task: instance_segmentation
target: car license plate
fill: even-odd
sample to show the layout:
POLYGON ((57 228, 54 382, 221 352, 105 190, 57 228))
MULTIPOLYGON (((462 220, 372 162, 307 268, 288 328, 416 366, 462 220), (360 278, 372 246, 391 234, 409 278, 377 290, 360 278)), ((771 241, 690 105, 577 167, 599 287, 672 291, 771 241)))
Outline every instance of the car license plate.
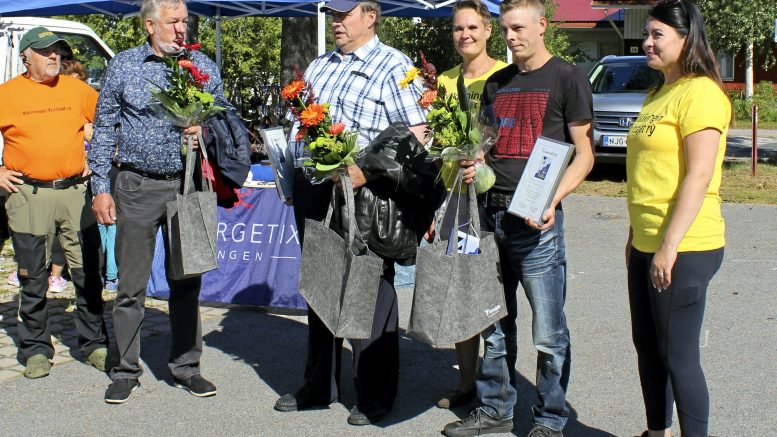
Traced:
POLYGON ((602 136, 602 147, 626 147, 626 136, 602 136))

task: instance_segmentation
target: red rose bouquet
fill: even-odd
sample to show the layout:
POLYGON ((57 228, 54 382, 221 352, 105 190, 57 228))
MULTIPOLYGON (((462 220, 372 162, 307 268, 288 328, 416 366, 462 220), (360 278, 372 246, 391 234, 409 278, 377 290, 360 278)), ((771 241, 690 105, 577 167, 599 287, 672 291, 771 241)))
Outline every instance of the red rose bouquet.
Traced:
POLYGON ((162 59, 171 70, 168 77, 171 86, 166 90, 152 82, 156 89, 152 89, 152 101, 148 108, 158 116, 170 122, 176 126, 184 128, 201 124, 204 120, 225 108, 216 105, 212 94, 204 91, 204 87, 209 79, 209 75, 202 72, 197 68, 191 59, 191 52, 200 49, 200 44, 184 44, 180 41, 179 46, 185 47, 183 51, 178 57, 166 57, 162 59))

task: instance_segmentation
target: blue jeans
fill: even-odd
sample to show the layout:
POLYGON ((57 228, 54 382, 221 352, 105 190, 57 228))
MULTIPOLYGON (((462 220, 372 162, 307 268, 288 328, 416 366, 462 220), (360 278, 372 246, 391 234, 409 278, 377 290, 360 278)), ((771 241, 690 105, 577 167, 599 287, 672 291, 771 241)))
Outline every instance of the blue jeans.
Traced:
POLYGON ((106 280, 110 281, 118 279, 118 268, 116 263, 115 252, 116 224, 108 225, 98 224, 99 230, 102 242, 106 266, 106 280))
POLYGON ((515 388, 510 382, 510 374, 507 363, 506 356, 505 340, 500 323, 496 322, 481 333, 484 343, 485 352, 475 385, 478 399, 484 412, 495 419, 513 418, 515 404, 517 400, 517 392, 515 388))
MULTIPOLYGON (((510 384, 515 387, 515 368, 517 357, 517 286, 522 284, 532 310, 532 332, 533 342, 537 351, 536 388, 539 402, 533 409, 535 423, 557 430, 563 430, 569 414, 565 399, 570 374, 571 354, 569 335, 564 309, 566 294, 566 265, 563 222, 563 212, 557 209, 554 228, 541 232, 536 231, 525 225, 524 220, 507 213, 501 208, 481 208, 481 225, 485 230, 494 232, 499 251, 508 315, 500 322, 505 337, 491 346, 495 351, 506 350, 506 364, 510 377, 510 384)), ((494 386, 487 391, 494 392, 505 390, 494 386)), ((486 343, 486 357, 490 354, 486 343)), ((484 369, 488 360, 484 359, 484 369)))

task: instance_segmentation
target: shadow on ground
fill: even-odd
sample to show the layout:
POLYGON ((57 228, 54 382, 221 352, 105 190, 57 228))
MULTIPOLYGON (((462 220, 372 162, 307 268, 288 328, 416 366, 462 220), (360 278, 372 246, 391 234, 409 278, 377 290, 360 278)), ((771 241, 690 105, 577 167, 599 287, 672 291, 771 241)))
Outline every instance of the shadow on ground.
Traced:
MULTIPOLYGON (((141 358, 145 364, 145 370, 150 372, 156 379, 163 380, 172 385, 172 377, 167 366, 167 358, 169 354, 170 344, 168 314, 160 309, 146 307, 145 312, 145 319, 141 329, 141 358)), ((74 297, 60 296, 55 295, 47 298, 48 322, 51 335, 70 350, 64 351, 55 346, 55 366, 57 362, 56 356, 68 356, 81 363, 87 358, 81 354, 78 339, 78 335, 75 325, 75 314, 71 311, 75 301, 74 297)), ((112 309, 113 301, 108 301, 103 315, 108 330, 109 344, 109 363, 117 363, 118 352, 113 329, 112 309)), ((17 349, 20 345, 16 318, 4 317, 0 323, 0 327, 5 328, 17 349)), ((18 299, 4 305, 4 314, 16 314, 18 306, 18 299)), ((24 365, 26 361, 21 352, 17 351, 16 357, 20 364, 24 365)), ((106 379, 106 388, 109 383, 106 379)))
MULTIPOLYGON (((253 367, 260 379, 279 395, 295 391, 302 382, 307 349, 307 325, 303 322, 248 307, 231 308, 224 316, 219 328, 203 336, 203 340, 207 346, 217 349, 253 367)), ((412 419, 435 407, 435 403, 442 395, 455 386, 458 376, 453 366, 456 358, 453 349, 437 349, 407 336, 404 330, 400 330, 400 373, 399 392, 393 411, 376 426, 386 427, 412 419)), ((518 375, 518 403, 516 407, 516 435, 526 435, 532 426, 531 407, 536 400, 535 386, 522 376, 518 375)), ((355 392, 353 384, 352 353, 344 346, 342 360, 341 391, 340 402, 349 410, 355 403, 355 392)), ((614 435, 578 422, 576 410, 570 405, 570 417, 565 431, 567 435, 585 437, 608 437, 614 435)), ((469 414, 469 408, 462 408, 454 411, 461 419, 469 414)))
MULTIPOLYGON (((202 337, 205 343, 253 367, 260 378, 279 395, 294 392, 302 383, 307 350, 307 325, 302 322, 245 307, 230 309, 224 316, 219 328, 202 337)), ((400 372, 399 393, 393 410, 378 426, 385 427, 411 419, 434 407, 436 400, 451 387, 457 377, 452 365, 455 358, 452 349, 436 349, 407 337, 404 330, 400 330, 400 372)), ((343 349, 340 396, 339 401, 349 410, 355 403, 356 397, 353 381, 352 354, 346 345, 343 349)))

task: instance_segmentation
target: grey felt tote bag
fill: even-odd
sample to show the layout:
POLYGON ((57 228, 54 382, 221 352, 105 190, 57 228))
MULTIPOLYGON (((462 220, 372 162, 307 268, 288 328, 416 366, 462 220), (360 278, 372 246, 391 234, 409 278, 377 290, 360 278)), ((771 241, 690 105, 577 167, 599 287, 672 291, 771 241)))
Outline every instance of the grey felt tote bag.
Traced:
POLYGON ((413 302, 408 331, 409 335, 436 347, 446 346, 471 338, 506 315, 507 311, 504 297, 497 245, 492 233, 481 231, 474 188, 468 189, 468 204, 465 216, 469 223, 466 233, 479 238, 478 254, 458 253, 459 202, 450 202, 454 197, 458 199, 457 186, 461 187, 462 173, 460 169, 453 187, 436 217, 436 230, 433 244, 418 248, 416 260, 416 272, 413 302), (440 225, 449 208, 455 208, 451 237, 457 241, 450 245, 448 239, 441 239, 440 225))
MULTIPOLYGON (((217 199, 209 178, 204 178, 207 182, 207 191, 195 191, 193 181, 195 162, 198 153, 194 151, 190 140, 188 146, 185 160, 184 183, 183 194, 176 194, 176 200, 167 203, 167 216, 169 259, 167 267, 168 274, 172 279, 177 280, 193 277, 218 268, 216 256, 217 250, 216 236, 218 223, 217 204, 217 199)), ((199 149, 207 163, 207 155, 200 147, 199 149)), ((204 144, 200 136, 200 145, 204 144)))
MULTIPOLYGON (((350 179, 347 174, 343 174, 340 179, 346 206, 347 224, 343 223, 344 236, 329 227, 337 197, 334 192, 326 217, 323 222, 307 219, 305 223, 305 236, 302 253, 299 282, 299 291, 326 326, 336 337, 354 339, 368 339, 371 334, 383 261, 379 256, 369 250, 360 233, 355 218, 354 197, 350 179)), ((334 184, 333 191, 336 191, 338 186, 334 184)))

